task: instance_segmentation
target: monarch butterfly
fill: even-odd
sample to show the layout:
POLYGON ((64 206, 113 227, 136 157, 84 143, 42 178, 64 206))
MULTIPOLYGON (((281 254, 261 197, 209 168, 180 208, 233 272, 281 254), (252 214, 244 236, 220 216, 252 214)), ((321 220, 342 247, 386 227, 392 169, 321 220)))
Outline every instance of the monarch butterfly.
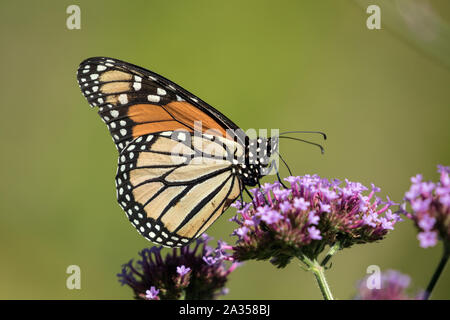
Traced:
POLYGON ((116 177, 117 200, 134 227, 148 240, 169 247, 184 246, 204 232, 242 193, 246 186, 256 186, 263 175, 273 168, 274 162, 271 157, 278 149, 278 139, 258 137, 251 139, 235 124, 217 110, 184 89, 160 75, 124 61, 103 57, 95 57, 82 61, 77 72, 77 80, 83 94, 91 106, 100 108, 98 113, 109 129, 119 153, 118 167, 116 177))

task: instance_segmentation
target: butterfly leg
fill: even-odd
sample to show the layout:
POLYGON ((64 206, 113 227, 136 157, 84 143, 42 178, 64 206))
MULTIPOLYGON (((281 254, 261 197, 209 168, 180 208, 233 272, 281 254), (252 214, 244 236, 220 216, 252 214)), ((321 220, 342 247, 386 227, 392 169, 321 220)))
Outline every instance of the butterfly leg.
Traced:
POLYGON ((241 180, 239 178, 238 182, 239 180, 240 194, 240 201, 241 205, 240 209, 243 209, 244 207, 243 191, 244 188, 245 190, 245 187, 243 187, 243 184, 241 180))
POLYGON ((253 197, 246 187, 244 189, 249 197, 250 197, 253 202, 253 197))

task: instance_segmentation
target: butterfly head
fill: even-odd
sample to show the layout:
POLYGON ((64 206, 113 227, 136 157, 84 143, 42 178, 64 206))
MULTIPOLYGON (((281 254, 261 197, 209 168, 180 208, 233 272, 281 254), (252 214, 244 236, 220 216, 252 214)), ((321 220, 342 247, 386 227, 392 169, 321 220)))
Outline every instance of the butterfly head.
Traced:
POLYGON ((271 170, 274 155, 278 152, 278 137, 272 137, 268 138, 264 137, 258 137, 258 138, 249 140, 246 147, 246 155, 244 161, 236 165, 236 171, 245 185, 250 186, 254 186, 258 184, 259 180, 271 170))

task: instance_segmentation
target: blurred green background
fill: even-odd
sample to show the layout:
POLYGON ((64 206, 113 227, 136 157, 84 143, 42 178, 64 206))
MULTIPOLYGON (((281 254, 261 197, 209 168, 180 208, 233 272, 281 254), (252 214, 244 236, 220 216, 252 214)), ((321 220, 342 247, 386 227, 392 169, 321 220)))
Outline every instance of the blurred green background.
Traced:
MULTIPOLYGON (((436 164, 449 165, 450 65, 449 42, 450 1, 333 1, 237 1, 4 1, 0 2, 1 66, 1 134, 0 299, 126 299, 132 297, 131 290, 120 285, 116 277, 121 265, 137 255, 138 251, 151 244, 137 234, 116 202, 114 180, 118 156, 105 126, 81 95, 75 77, 78 64, 87 57, 104 55, 128 61, 166 76, 216 107, 243 128, 278 128, 282 130, 324 130, 328 135, 325 156, 309 145, 284 140, 280 150, 296 174, 316 173, 324 177, 355 180, 368 185, 372 182, 382 188, 382 193, 399 202, 410 185, 409 178, 420 171, 428 179, 437 180, 436 164), (80 265, 82 274, 81 290, 67 290, 66 285, 66 267, 72 264, 80 265), (382 30, 367 30, 368 4, 378 4, 381 9, 382 30), (68 30, 66 8, 73 3, 81 7, 81 30, 68 30)), ((404 221, 380 243, 358 246, 343 251, 334 258, 328 279, 336 298, 345 299, 353 297, 356 282, 366 275, 366 267, 375 264, 383 270, 392 268, 411 275, 415 289, 425 288, 440 257, 442 247, 421 249, 416 238, 416 231, 410 221, 404 221)), ((295 262, 280 271, 266 262, 249 262, 233 273, 228 284, 230 299, 320 299, 321 295, 311 274, 302 271, 295 262)), ((217 239, 230 240, 229 234, 235 225, 227 220, 235 213, 233 208, 207 232, 217 239)), ((450 271, 447 267, 432 298, 450 299, 450 271)))

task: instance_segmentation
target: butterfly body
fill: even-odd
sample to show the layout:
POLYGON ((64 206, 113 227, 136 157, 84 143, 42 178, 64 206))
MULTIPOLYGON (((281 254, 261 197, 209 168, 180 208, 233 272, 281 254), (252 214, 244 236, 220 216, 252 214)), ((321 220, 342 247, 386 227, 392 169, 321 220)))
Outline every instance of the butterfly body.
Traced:
POLYGON ((277 140, 261 137, 251 139, 235 124, 218 111, 184 89, 160 75, 131 64, 115 59, 99 57, 87 59, 81 63, 77 75, 81 90, 91 106, 99 108, 98 113, 107 126, 119 153, 118 167, 116 177, 117 200, 132 224, 146 239, 170 247, 186 245, 205 231, 228 207, 242 193, 243 187, 257 185, 262 177, 271 166, 271 157, 277 149, 277 140))

